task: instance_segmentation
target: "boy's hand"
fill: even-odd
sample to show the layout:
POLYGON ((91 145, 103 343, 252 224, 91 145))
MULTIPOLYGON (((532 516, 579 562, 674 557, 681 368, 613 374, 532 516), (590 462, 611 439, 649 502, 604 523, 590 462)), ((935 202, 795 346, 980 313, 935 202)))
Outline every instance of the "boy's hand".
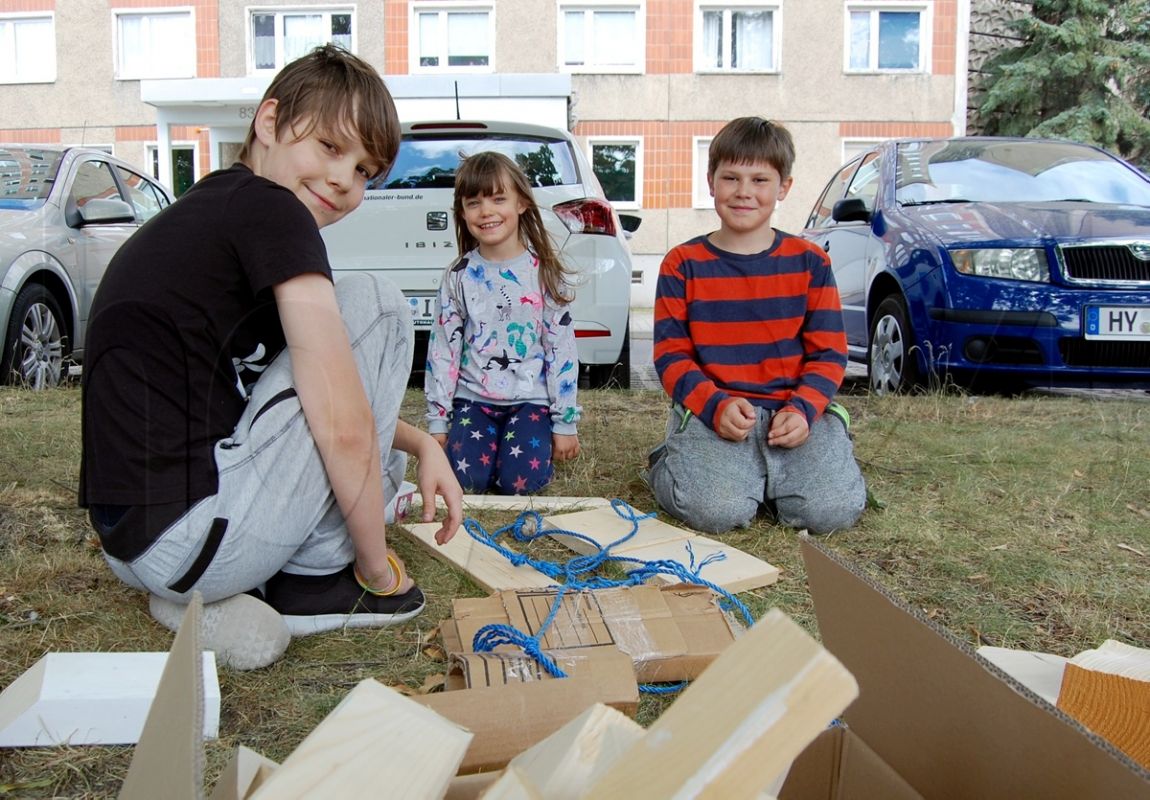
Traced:
MULTIPOLYGON (((417 455, 417 480, 423 503, 422 521, 429 522, 434 521, 436 512, 436 495, 443 497, 446 506, 447 514, 442 526, 435 534, 435 541, 441 545, 451 540, 456 533, 462 521, 462 504, 463 492, 443 448, 436 435, 430 435, 429 446, 421 448, 417 455)), ((447 435, 442 435, 445 441, 447 435)))
POLYGON ((746 439, 753 428, 757 418, 757 412, 755 408, 746 398, 738 397, 725 406, 716 423, 716 431, 721 438, 735 442, 740 442, 746 439))
POLYGON ((446 448, 448 438, 446 433, 435 433, 429 435, 439 444, 441 448, 446 448))
POLYGON ((567 461, 576 457, 580 454, 581 449, 577 434, 566 435, 562 434, 553 434, 552 441, 552 460, 555 462, 562 462, 567 461))
POLYGON ((772 417, 768 432, 768 445, 786 448, 794 448, 804 443, 809 435, 809 427, 805 417, 801 414, 790 411, 779 411, 772 417))

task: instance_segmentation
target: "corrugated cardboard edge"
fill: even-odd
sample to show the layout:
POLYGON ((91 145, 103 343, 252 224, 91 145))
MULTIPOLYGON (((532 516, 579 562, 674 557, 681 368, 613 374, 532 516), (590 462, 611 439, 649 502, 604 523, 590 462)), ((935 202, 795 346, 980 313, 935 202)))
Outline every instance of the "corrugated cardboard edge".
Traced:
POLYGON ((981 657, 968 645, 900 601, 855 566, 820 543, 804 537, 802 550, 823 642, 857 677, 862 692, 844 718, 875 752, 924 796, 996 798, 1150 798, 1150 774, 1117 750, 981 657))

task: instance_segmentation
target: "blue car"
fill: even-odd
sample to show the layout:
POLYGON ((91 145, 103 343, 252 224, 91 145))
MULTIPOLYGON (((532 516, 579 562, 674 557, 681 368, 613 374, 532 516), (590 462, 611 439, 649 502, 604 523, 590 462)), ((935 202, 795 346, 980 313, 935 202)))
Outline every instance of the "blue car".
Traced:
POLYGON ((842 301, 851 359, 867 363, 871 389, 876 393, 897 392, 942 381, 1006 391, 1032 386, 1150 386, 1150 179, 1128 163, 1098 148, 1066 141, 983 137, 887 140, 849 162, 833 176, 809 216, 802 235, 828 251, 842 301))

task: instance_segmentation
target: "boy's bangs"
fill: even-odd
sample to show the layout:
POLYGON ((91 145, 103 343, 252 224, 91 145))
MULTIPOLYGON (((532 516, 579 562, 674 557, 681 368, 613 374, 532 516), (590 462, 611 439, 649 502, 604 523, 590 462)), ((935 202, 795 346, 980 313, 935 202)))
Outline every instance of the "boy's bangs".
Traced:
POLYGON ((382 103, 362 102, 358 97, 348 94, 330 95, 324 98, 317 92, 303 99, 296 107, 297 119, 305 122, 302 128, 293 126, 293 136, 303 138, 314 132, 321 135, 325 134, 348 141, 360 141, 371 158, 377 165, 379 172, 371 177, 375 178, 387 171, 395 158, 398 147, 398 139, 387 124, 386 112, 376 110, 384 107, 382 103), (319 120, 332 120, 331 124, 321 125, 319 120))

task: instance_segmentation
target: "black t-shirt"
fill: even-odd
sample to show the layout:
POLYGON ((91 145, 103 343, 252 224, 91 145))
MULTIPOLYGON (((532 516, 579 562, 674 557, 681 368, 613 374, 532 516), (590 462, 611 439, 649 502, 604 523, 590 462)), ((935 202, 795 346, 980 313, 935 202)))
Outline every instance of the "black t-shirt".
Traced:
POLYGON ((216 493, 219 480, 212 450, 217 441, 231 435, 246 402, 246 388, 285 345, 272 288, 305 272, 332 275, 316 220, 292 192, 238 165, 203 177, 176 202, 152 219, 123 245, 112 260, 94 298, 88 327, 83 374, 83 447, 79 493, 80 505, 147 505, 193 501, 216 493))

